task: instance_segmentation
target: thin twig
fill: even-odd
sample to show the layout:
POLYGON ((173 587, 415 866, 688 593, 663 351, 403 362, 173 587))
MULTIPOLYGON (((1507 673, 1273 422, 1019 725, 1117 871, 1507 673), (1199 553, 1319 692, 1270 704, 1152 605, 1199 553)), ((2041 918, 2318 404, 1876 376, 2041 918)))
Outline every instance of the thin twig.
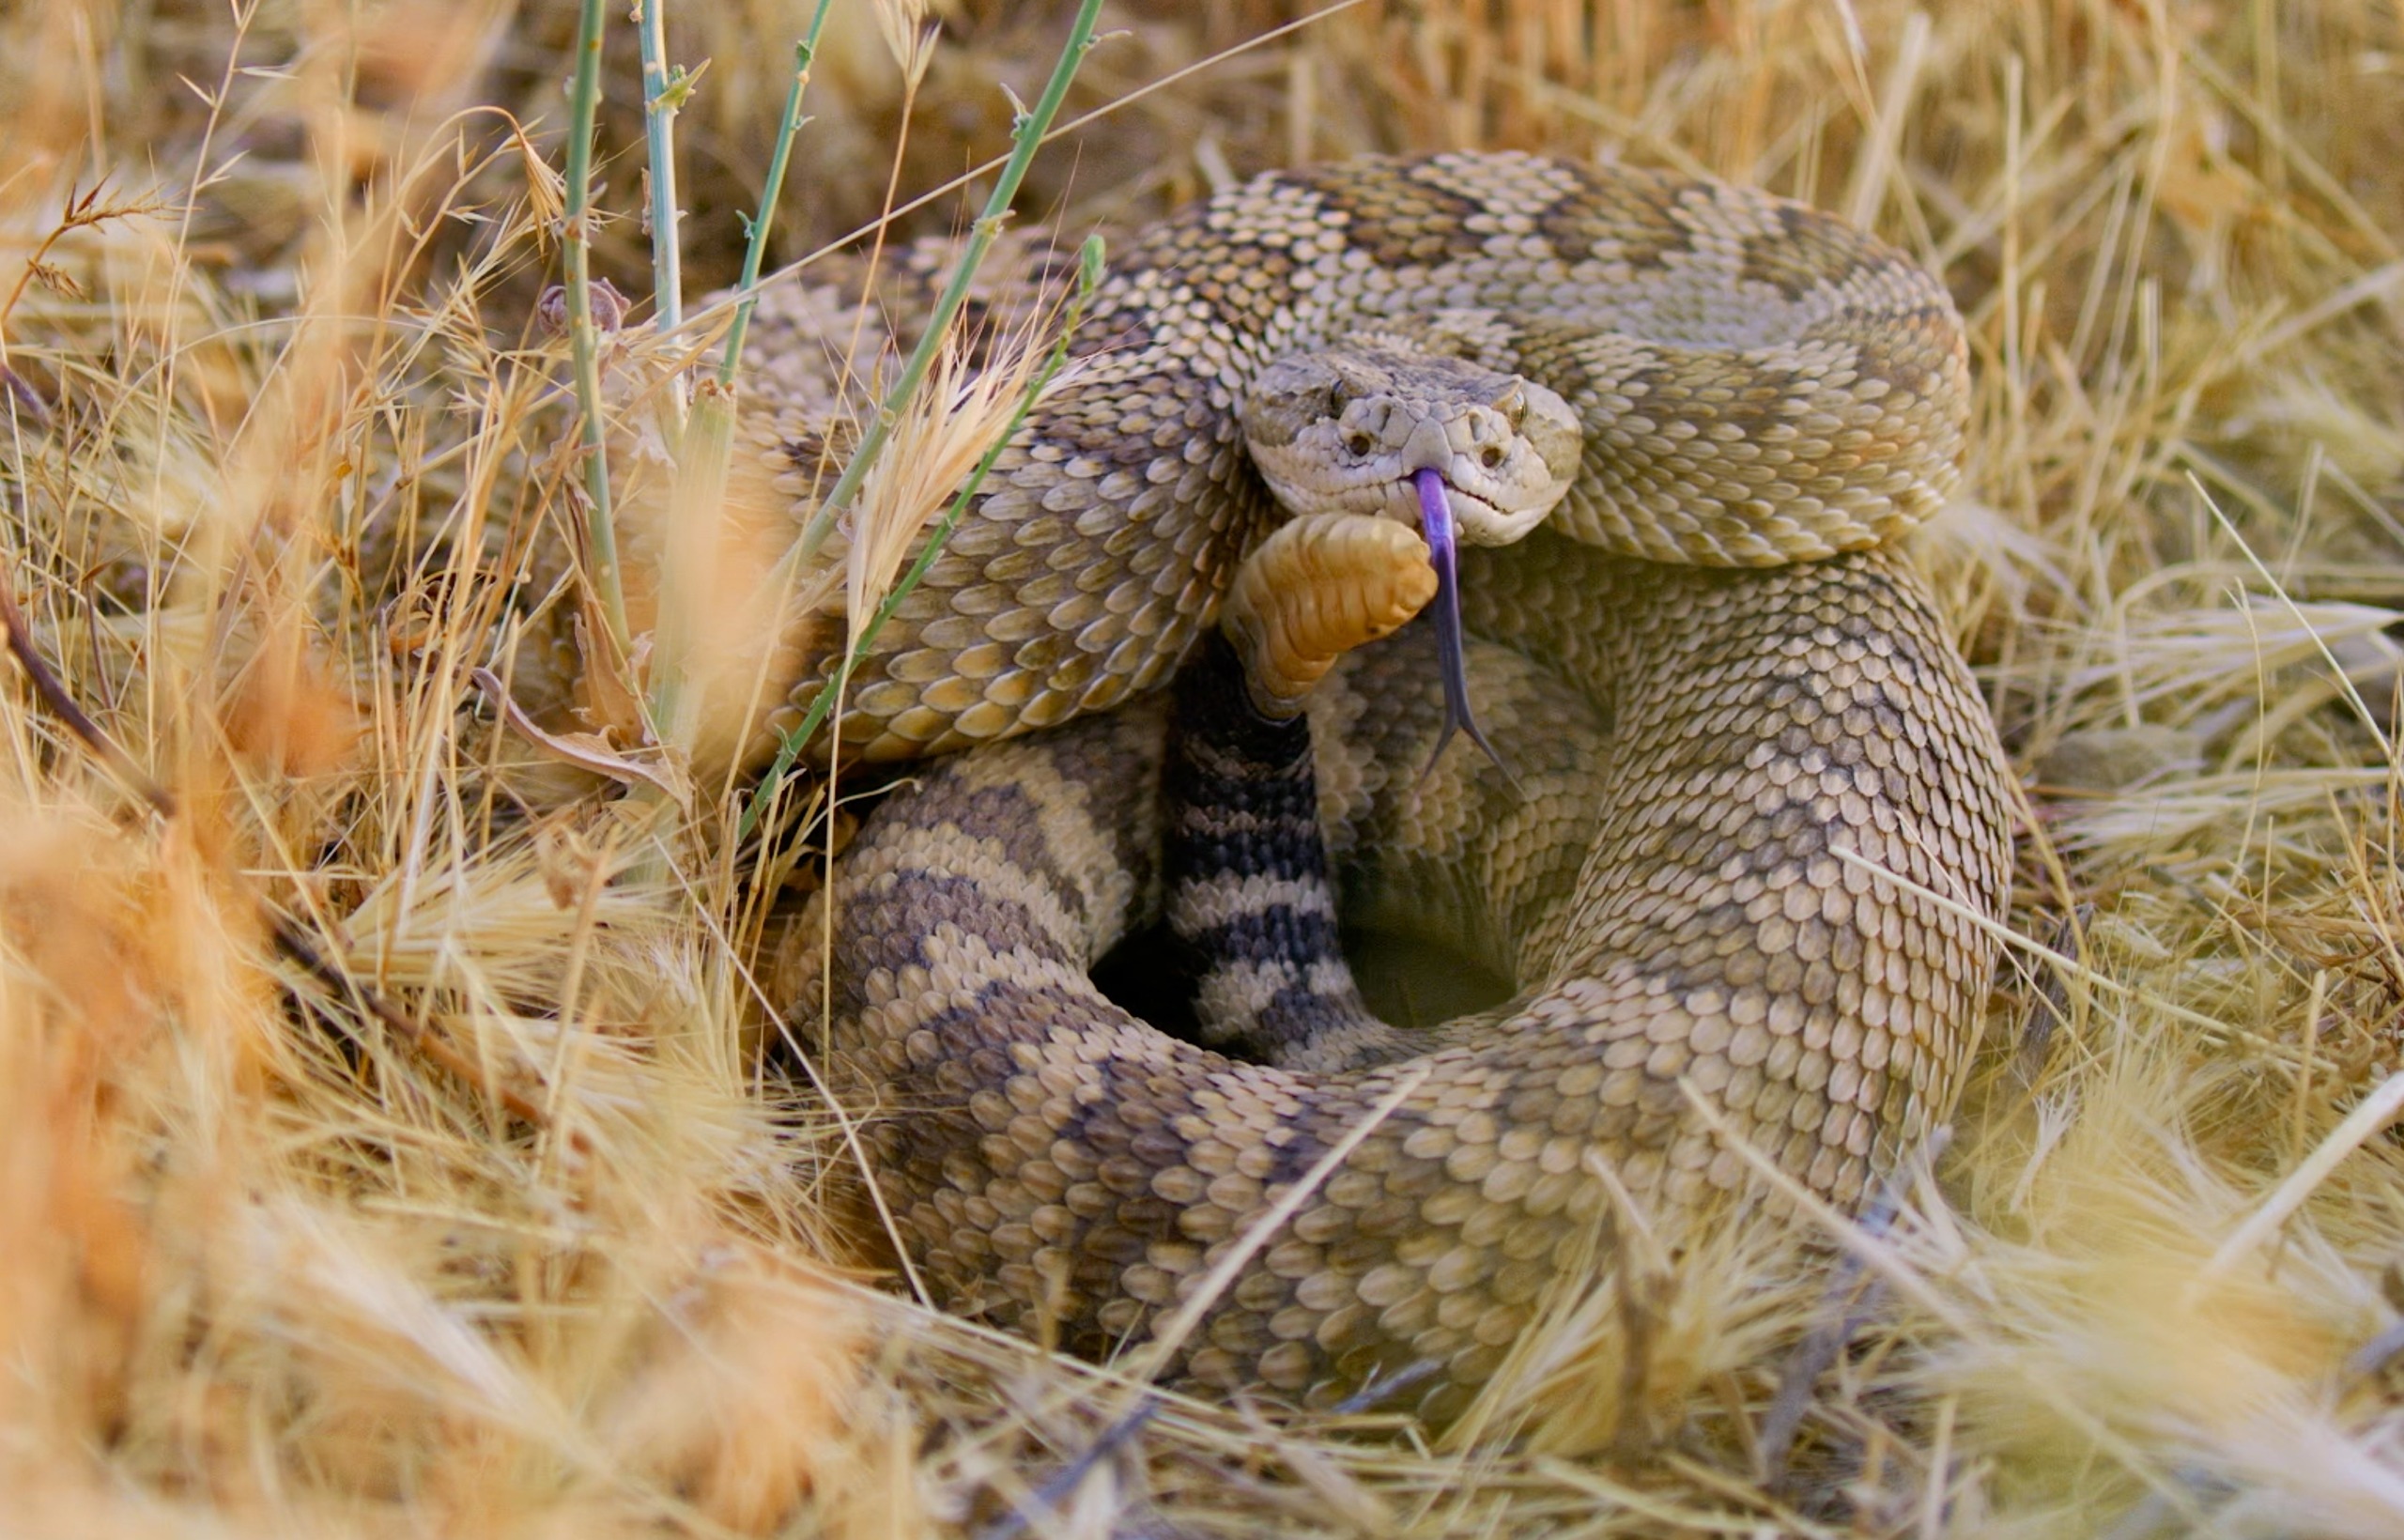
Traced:
POLYGON ((592 156, 600 89, 599 77, 608 0, 582 0, 565 176, 567 182, 563 240, 566 271, 565 300, 573 355, 576 391, 581 414, 587 495, 588 575, 614 654, 607 666, 623 668, 632 656, 611 507, 599 366, 599 344, 591 303, 592 156))
MULTIPOLYGON (((2034 1094, 2049 1058, 2055 1034, 2071 1020, 2070 971, 2054 967, 2032 980, 2033 991, 2011 1059, 2011 1077, 2024 1094, 2034 1094)), ((2058 920, 2049 944, 2057 953, 2084 962, 2083 939, 2093 921, 2095 910, 2091 903, 2079 904, 2058 920)), ((2031 965, 2022 964, 2030 974, 2037 972, 2031 965)))
MULTIPOLYGON (((1872 1316, 1884 1299, 1885 1282, 1877 1276, 1865 1277, 1865 1266, 1859 1252, 1850 1249, 1839 1256, 1823 1291, 1821 1307, 1810 1332, 1798 1342, 1782 1366, 1778 1391, 1764 1422, 1758 1442, 1763 1486, 1773 1493, 1788 1497, 1789 1458, 1818 1378, 1833 1365, 1857 1332, 1872 1316)), ((1857 1223, 1862 1234, 1884 1237, 1901 1210, 1907 1184, 1940 1160, 1953 1134, 1949 1126, 1933 1131, 1917 1157, 1892 1170, 1857 1223)))
POLYGON ((2404 1350, 2404 1317, 2398 1317, 2348 1356, 2340 1377, 2341 1385, 2346 1388, 2379 1372, 2404 1350))
POLYGON ((1358 1390, 1331 1409, 1329 1415, 1338 1417, 1363 1414, 1369 1411, 1408 1389, 1426 1380, 1441 1371, 1444 1364, 1433 1360, 1422 1359, 1410 1363, 1393 1374, 1379 1378, 1373 1369, 1371 1378, 1358 1390))
POLYGON ((84 711, 39 651, 16 597, 11 576, 6 567, 0 567, 0 627, 5 627, 7 651, 17 660, 42 703, 88 747, 125 785, 142 797, 162 818, 174 818, 177 809, 176 799, 84 711))
POLYGON ((757 309, 759 275, 767 244, 767 234, 779 203, 793 144, 805 120, 801 111, 822 30, 833 0, 819 0, 806 37, 795 48, 795 63, 756 216, 747 223, 746 250, 738 288, 743 297, 737 303, 717 376, 720 385, 732 388, 753 312, 757 309))
POLYGON ((1049 1525, 1057 1525, 1059 1506, 1101 1462, 1123 1446, 1161 1410, 1163 1404, 1156 1395, 1147 1394, 1134 1408, 1117 1419, 1094 1440, 1031 1492, 1024 1502, 1013 1502, 1012 1510, 979 1531, 978 1540, 1012 1540, 1040 1517, 1049 1525))
POLYGON ((471 1058, 398 1009, 320 953, 299 927, 284 916, 272 916, 271 926, 278 950, 338 997, 346 995, 400 1040, 464 1083, 485 1088, 513 1116, 536 1126, 548 1126, 551 1119, 542 1107, 502 1084, 471 1058))
POLYGON ((677 69, 671 77, 665 55, 665 0, 639 0, 635 10, 640 40, 648 164, 650 229, 656 325, 664 334, 682 324, 681 252, 673 123, 699 76, 677 69))

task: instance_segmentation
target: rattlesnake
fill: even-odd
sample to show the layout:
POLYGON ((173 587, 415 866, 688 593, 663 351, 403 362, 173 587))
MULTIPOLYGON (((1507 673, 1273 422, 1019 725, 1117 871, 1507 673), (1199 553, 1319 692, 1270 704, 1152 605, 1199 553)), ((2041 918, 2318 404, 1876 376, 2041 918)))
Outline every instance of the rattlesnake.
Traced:
MULTIPOLYGON (((916 1274, 949 1303, 1096 1355, 1141 1343, 1199 1288, 1219 1290, 1159 1367, 1171 1380, 1333 1400, 1382 1375, 1432 1364, 1428 1411, 1457 1409, 1625 1202, 1665 1227, 1751 1180, 1740 1144, 1839 1205, 1851 1203, 1950 1106, 1991 971, 2010 859, 2005 773, 1989 719, 1919 578, 1888 547, 1949 491, 1966 415, 1965 346, 1944 291, 1904 258, 1805 207, 1706 181, 1506 154, 1458 154, 1266 175, 1154 226, 1121 252, 1097 297, 1074 377, 1040 403, 965 521, 855 679, 840 731, 855 754, 897 759, 976 745, 884 802, 846 855, 831 893, 831 1010, 801 1040, 824 1054, 850 1114, 865 1118, 875 1194, 916 1274), (1160 914, 1162 683, 1193 648, 1243 557, 1281 516, 1245 452, 1242 416, 1283 390, 1302 399, 1330 346, 1424 346, 1549 386, 1583 424, 1567 497, 1532 535, 1462 555, 1459 599, 1473 635, 1468 683, 1514 778, 1457 745, 1414 779, 1447 715, 1423 638, 1353 656, 1312 699, 1323 813, 1354 904, 1411 925, 1441 916, 1518 984, 1507 1006, 1425 1035, 1423 1056, 1316 1071, 1237 1061, 1133 1021, 1088 982, 1093 961, 1160 914)), ((1353 512, 1411 519, 1408 485, 1372 477, 1332 495, 1353 512)), ((1480 431, 1461 429, 1456 490, 1483 473, 1480 431)))

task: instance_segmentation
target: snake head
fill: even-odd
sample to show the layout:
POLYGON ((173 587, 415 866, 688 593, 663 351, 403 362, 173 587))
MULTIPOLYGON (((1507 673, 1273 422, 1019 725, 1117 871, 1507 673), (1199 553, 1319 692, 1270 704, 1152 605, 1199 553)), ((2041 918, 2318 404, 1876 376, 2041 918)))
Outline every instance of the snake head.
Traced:
POLYGON ((1316 349, 1272 362, 1248 387, 1240 408, 1251 456, 1280 502, 1292 516, 1353 512, 1420 523, 1421 508, 1411 485, 1421 471, 1437 472, 1450 491, 1455 530, 1466 545, 1503 545, 1518 540, 1562 500, 1579 469, 1583 435, 1576 415, 1560 394, 1535 381, 1445 353, 1364 345, 1316 349))
POLYGON ((1438 630, 1446 716, 1428 771, 1456 732, 1465 732, 1509 779, 1512 774, 1478 726, 1469 701, 1456 571, 1457 546, 1512 544, 1559 504, 1579 470, 1584 439, 1579 419, 1564 398, 1545 385, 1445 350, 1472 345, 1476 314, 1442 312, 1410 330, 1366 333, 1348 344, 1299 352, 1270 364, 1248 388, 1239 408, 1252 458, 1283 507, 1292 516, 1364 515, 1419 526, 1438 579, 1432 620, 1438 630))

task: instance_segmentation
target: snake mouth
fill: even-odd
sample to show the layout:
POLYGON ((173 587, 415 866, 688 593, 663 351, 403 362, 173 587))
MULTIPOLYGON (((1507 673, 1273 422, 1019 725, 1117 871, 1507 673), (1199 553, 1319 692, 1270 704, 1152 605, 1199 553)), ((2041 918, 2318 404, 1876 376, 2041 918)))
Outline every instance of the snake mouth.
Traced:
POLYGON ((1456 732, 1466 734, 1518 791, 1517 777, 1478 726, 1471 705, 1467 683, 1457 575, 1457 539, 1449 489, 1440 471, 1424 468, 1410 474, 1420 506, 1422 531, 1439 583, 1433 604, 1446 714, 1437 743, 1419 777, 1424 783, 1456 732))

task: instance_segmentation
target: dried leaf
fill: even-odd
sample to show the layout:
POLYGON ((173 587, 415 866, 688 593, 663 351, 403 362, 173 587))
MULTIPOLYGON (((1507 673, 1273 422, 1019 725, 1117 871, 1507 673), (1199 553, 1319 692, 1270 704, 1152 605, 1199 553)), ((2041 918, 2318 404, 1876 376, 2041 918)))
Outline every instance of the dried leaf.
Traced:
POLYGON ((470 674, 473 682, 498 703, 506 720, 518 733, 562 761, 622 783, 644 782, 656 787, 681 806, 689 805, 691 789, 687 777, 666 749, 654 749, 638 758, 619 749, 605 733, 584 732, 553 733, 541 728, 509 697, 499 679, 487 670, 479 668, 470 674))

